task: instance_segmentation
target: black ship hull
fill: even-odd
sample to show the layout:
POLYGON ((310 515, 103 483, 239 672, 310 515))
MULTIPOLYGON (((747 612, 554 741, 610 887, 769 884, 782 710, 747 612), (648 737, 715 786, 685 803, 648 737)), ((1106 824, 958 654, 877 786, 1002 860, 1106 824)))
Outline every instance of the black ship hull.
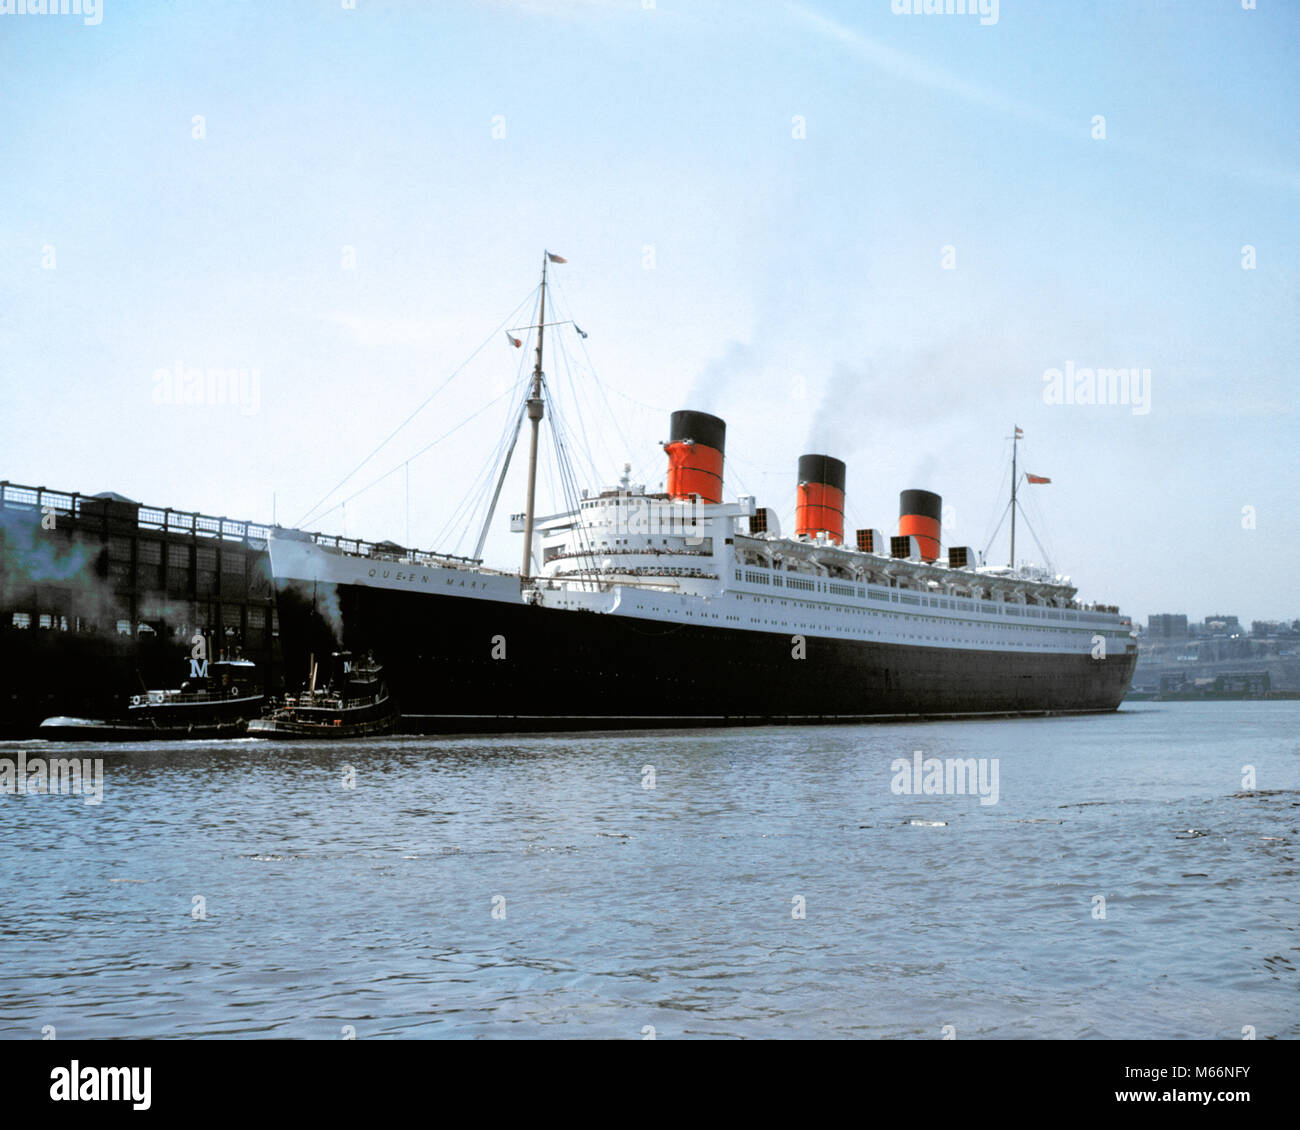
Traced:
POLYGON ((1095 660, 1088 655, 929 647, 807 636, 799 659, 791 635, 662 621, 426 593, 406 593, 357 584, 321 585, 314 597, 310 586, 289 582, 280 585, 278 603, 285 663, 302 669, 311 650, 320 655, 334 645, 373 653, 383 664, 404 732, 434 733, 887 720, 891 719, 1064 714, 1116 711, 1128 688, 1137 658, 1134 650, 1095 660), (326 600, 337 612, 332 626, 316 611, 326 600))

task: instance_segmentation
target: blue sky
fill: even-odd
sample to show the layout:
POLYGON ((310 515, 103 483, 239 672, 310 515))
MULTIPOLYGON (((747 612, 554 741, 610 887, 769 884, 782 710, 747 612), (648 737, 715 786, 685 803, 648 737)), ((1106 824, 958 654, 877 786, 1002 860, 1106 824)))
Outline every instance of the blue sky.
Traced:
MULTIPOLYGON (((409 464, 411 542, 466 553, 475 532, 456 512, 504 430, 521 357, 494 328, 534 289, 543 246, 567 257, 555 296, 590 338, 559 330, 548 373, 575 433, 582 486, 614 481, 625 459, 648 484, 661 482, 668 413, 679 406, 711 410, 728 420, 728 493, 753 492, 790 522, 797 455, 819 449, 848 462, 849 524, 891 528, 901 488, 936 489, 951 509, 946 541, 983 548, 997 520, 1011 425, 1025 429, 1022 468, 1054 479, 1030 494, 1031 515, 1058 569, 1073 576, 1085 598, 1114 601, 1143 620, 1153 611, 1232 612, 1244 619, 1300 616, 1284 562, 1300 543, 1294 379, 1300 360, 1297 253, 1300 186, 1300 6, 1275 0, 1128 4, 1000 2, 996 24, 968 15, 895 15, 888 0, 777 2, 564 0, 239 2, 105 3, 99 25, 74 16, 0 15, 0 157, 7 172, 0 221, 0 373, 5 399, 0 477, 247 518, 296 522, 488 339, 487 347, 335 497, 346 498, 473 414, 482 414, 409 464), (1150 407, 1044 403, 1044 372, 1065 366, 1150 369, 1150 407), (256 404, 159 404, 157 371, 257 370, 256 404)), ((407 541, 407 473, 403 470, 307 524, 330 532, 407 541)), ((507 514, 522 507, 523 478, 515 466, 487 547, 491 563, 518 566, 507 514)))

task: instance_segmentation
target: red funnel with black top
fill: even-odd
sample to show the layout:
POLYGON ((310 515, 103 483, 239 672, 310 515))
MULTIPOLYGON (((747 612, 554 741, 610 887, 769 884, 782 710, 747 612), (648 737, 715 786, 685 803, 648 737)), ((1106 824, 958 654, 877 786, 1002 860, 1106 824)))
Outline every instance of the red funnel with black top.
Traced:
POLYGON ((937 559, 940 545, 942 500, 940 495, 926 490, 903 490, 900 494, 899 536, 916 536, 921 559, 931 563, 937 559))
POLYGON ((670 441, 663 446, 669 457, 667 492, 675 500, 687 500, 697 495, 705 503, 719 503, 722 499, 722 482, 726 424, 721 418, 702 412, 683 410, 672 413, 670 421, 670 441))
POLYGON ((799 457, 796 515, 796 534, 815 538, 824 532, 834 544, 841 544, 843 539, 843 517, 846 468, 843 462, 830 456, 818 454, 806 454, 799 457))

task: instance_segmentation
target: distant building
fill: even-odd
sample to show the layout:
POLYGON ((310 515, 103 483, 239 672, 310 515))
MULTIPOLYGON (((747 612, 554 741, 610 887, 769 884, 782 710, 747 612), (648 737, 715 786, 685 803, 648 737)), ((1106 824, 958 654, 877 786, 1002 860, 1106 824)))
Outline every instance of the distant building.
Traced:
POLYGON ((1154 639, 1179 639, 1186 638, 1189 633, 1188 620, 1186 614, 1150 614, 1148 621, 1148 635, 1154 639))
POLYGON ((1271 688, 1271 679, 1269 673, 1265 671, 1243 672, 1218 676, 1214 681, 1214 690, 1220 693, 1259 695, 1267 693, 1271 688))
POLYGON ((1251 630, 1252 637, 1262 638, 1275 637, 1284 629, 1284 625, 1277 621, 1252 621, 1251 630))
POLYGON ((1267 671, 1253 671, 1205 677, 1196 677, 1183 673, 1165 674, 1160 677, 1159 692, 1162 696, 1186 698, 1245 697, 1262 697, 1271 690, 1271 678, 1267 671))
POLYGON ((1214 614, 1206 616, 1204 623, 1206 633, 1212 635, 1224 634, 1230 636, 1241 633, 1241 629, 1237 616, 1224 614, 1214 614))

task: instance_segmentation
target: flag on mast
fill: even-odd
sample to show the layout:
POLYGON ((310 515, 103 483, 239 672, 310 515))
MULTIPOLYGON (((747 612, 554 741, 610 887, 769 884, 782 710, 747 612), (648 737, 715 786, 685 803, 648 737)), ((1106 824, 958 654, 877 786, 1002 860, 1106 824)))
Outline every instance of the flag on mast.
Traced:
POLYGON ((1048 477, 1044 477, 1026 473, 1027 482, 1031 484, 1050 484, 1052 480, 1048 477))
POLYGON ((506 331, 507 340, 516 348, 522 348, 522 341, 506 331))
POLYGON ((567 263, 567 259, 547 251, 546 253, 550 262, 554 263, 563 264, 567 263))
POLYGON ((1015 426, 1014 429, 1015 434, 1015 438, 1023 438, 1024 432, 1019 426, 1015 426))

